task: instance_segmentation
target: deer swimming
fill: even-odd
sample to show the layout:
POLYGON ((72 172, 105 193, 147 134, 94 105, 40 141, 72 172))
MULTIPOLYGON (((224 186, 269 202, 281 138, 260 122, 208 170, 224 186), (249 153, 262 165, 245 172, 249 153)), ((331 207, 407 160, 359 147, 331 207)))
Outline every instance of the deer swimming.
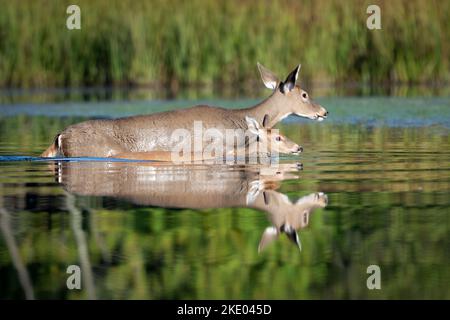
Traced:
POLYGON ((74 157, 114 157, 119 154, 128 153, 156 151, 173 151, 175 142, 170 139, 172 133, 178 129, 185 129, 192 134, 194 121, 200 122, 205 129, 214 128, 218 130, 246 128, 245 116, 249 116, 255 119, 263 128, 271 128, 277 123, 289 115, 292 114, 320 121, 327 117, 328 111, 318 104, 313 102, 307 93, 297 83, 298 76, 301 66, 299 65, 288 75, 285 81, 281 81, 269 70, 258 63, 258 66, 262 80, 265 86, 273 91, 269 97, 257 105, 248 108, 232 110, 214 106, 200 105, 185 109, 164 112, 147 115, 134 116, 110 120, 90 120, 69 126, 56 136, 52 145, 40 155, 44 157, 53 157, 57 156, 74 157))
POLYGON ((271 156, 273 153, 277 154, 279 153, 297 155, 303 151, 303 148, 280 133, 275 129, 271 129, 261 128, 258 122, 253 117, 245 116, 247 127, 247 132, 245 135, 243 131, 239 132, 243 137, 240 139, 249 138, 245 144, 239 144, 235 145, 233 139, 231 147, 228 145, 224 153, 221 149, 221 154, 217 154, 217 149, 214 153, 210 152, 201 152, 197 154, 191 152, 187 155, 179 156, 176 151, 169 151, 130 152, 118 153, 113 157, 118 158, 140 160, 167 161, 174 162, 194 162, 198 160, 202 161, 211 160, 216 160, 223 163, 223 160, 228 160, 231 156, 233 161, 238 160, 237 157, 241 156, 245 162, 245 156, 252 156, 260 154, 271 156))

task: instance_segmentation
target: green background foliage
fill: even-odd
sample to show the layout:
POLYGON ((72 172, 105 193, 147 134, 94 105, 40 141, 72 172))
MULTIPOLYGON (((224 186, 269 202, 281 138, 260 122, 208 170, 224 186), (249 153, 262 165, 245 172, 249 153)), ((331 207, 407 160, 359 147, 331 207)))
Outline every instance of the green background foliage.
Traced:
POLYGON ((14 1, 0 0, 0 86, 61 86, 143 84, 166 85, 173 89, 186 85, 227 86, 250 86, 256 79, 256 61, 260 61, 284 77, 298 62, 303 64, 301 79, 308 81, 341 82, 346 81, 381 82, 425 82, 448 81, 450 72, 450 21, 450 1, 399 0, 395 1, 282 0, 278 1, 221 0, 213 1, 192 0, 188 1, 162 0, 143 1, 121 0, 76 1, 81 9, 81 30, 68 31, 66 27, 66 9, 71 1, 43 0, 28 0, 14 1), (368 4, 377 4, 381 7, 382 30, 368 30, 366 26, 368 4))

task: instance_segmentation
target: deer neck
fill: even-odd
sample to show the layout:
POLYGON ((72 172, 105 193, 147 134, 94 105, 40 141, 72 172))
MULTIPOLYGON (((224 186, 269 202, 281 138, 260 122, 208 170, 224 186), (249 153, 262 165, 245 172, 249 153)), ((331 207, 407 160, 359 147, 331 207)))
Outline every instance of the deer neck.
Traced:
POLYGON ((280 97, 281 98, 277 92, 274 92, 271 96, 254 106, 244 109, 236 110, 241 117, 250 116, 257 120, 261 125, 265 125, 264 128, 272 128, 279 122, 292 113, 291 111, 287 109, 287 106, 280 101, 280 97), (265 117, 267 117, 267 122, 263 124, 263 122, 265 117))

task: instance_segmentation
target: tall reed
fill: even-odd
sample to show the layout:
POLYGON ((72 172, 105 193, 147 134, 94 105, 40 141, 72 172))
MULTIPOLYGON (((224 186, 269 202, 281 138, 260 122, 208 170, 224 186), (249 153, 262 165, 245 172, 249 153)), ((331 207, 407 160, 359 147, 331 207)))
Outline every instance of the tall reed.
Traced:
POLYGON ((256 77, 256 60, 284 75, 299 62, 303 64, 301 79, 318 81, 411 82, 450 81, 450 75, 450 1, 393 0, 374 1, 381 7, 382 30, 368 30, 366 26, 368 0, 343 1, 317 0, 296 1, 292 0, 271 1, 229 0, 203 1, 158 0, 146 1, 122 0, 76 0, 81 9, 81 30, 67 30, 66 25, 66 7, 74 1, 38 0, 24 0, 18 1, 0 0, 0 86, 28 87, 33 86, 69 86, 123 84, 161 84, 173 86, 198 84, 233 85, 246 85, 256 77))

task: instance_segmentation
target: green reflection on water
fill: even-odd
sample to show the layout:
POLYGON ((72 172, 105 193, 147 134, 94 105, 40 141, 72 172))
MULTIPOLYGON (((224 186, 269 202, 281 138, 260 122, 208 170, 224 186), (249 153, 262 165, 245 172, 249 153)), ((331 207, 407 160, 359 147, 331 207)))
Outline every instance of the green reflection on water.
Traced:
MULTIPOLYGON (((372 298, 449 298, 449 241, 450 139, 447 128, 438 125, 416 126, 371 126, 364 123, 321 122, 279 125, 282 132, 305 147, 305 153, 297 161, 303 163, 304 170, 296 173, 299 177, 282 180, 270 191, 288 196, 291 202, 315 192, 324 192, 328 197, 329 205, 312 213, 308 225, 299 231, 303 248, 301 252, 284 235, 258 254, 258 245, 264 230, 272 224, 264 210, 238 205, 207 209, 172 208, 163 206, 145 189, 138 199, 107 191, 114 187, 107 182, 98 182, 86 195, 73 186, 58 182, 52 164, 31 162, 0 163, 0 192, 1 221, 0 260, 0 298, 56 298, 69 299, 92 298, 156 299, 167 298, 257 299, 372 298), (91 276, 83 274, 83 291, 66 290, 66 267, 71 264, 81 265, 87 257, 91 276), (366 267, 372 264, 380 265, 382 274, 382 291, 369 291, 366 286, 366 267)), ((71 123, 81 121, 79 117, 17 116, 0 118, 0 154, 38 154, 48 143, 56 132, 71 123)), ((69 182, 79 176, 83 190, 92 185, 94 174, 87 167, 79 166, 69 182)))

